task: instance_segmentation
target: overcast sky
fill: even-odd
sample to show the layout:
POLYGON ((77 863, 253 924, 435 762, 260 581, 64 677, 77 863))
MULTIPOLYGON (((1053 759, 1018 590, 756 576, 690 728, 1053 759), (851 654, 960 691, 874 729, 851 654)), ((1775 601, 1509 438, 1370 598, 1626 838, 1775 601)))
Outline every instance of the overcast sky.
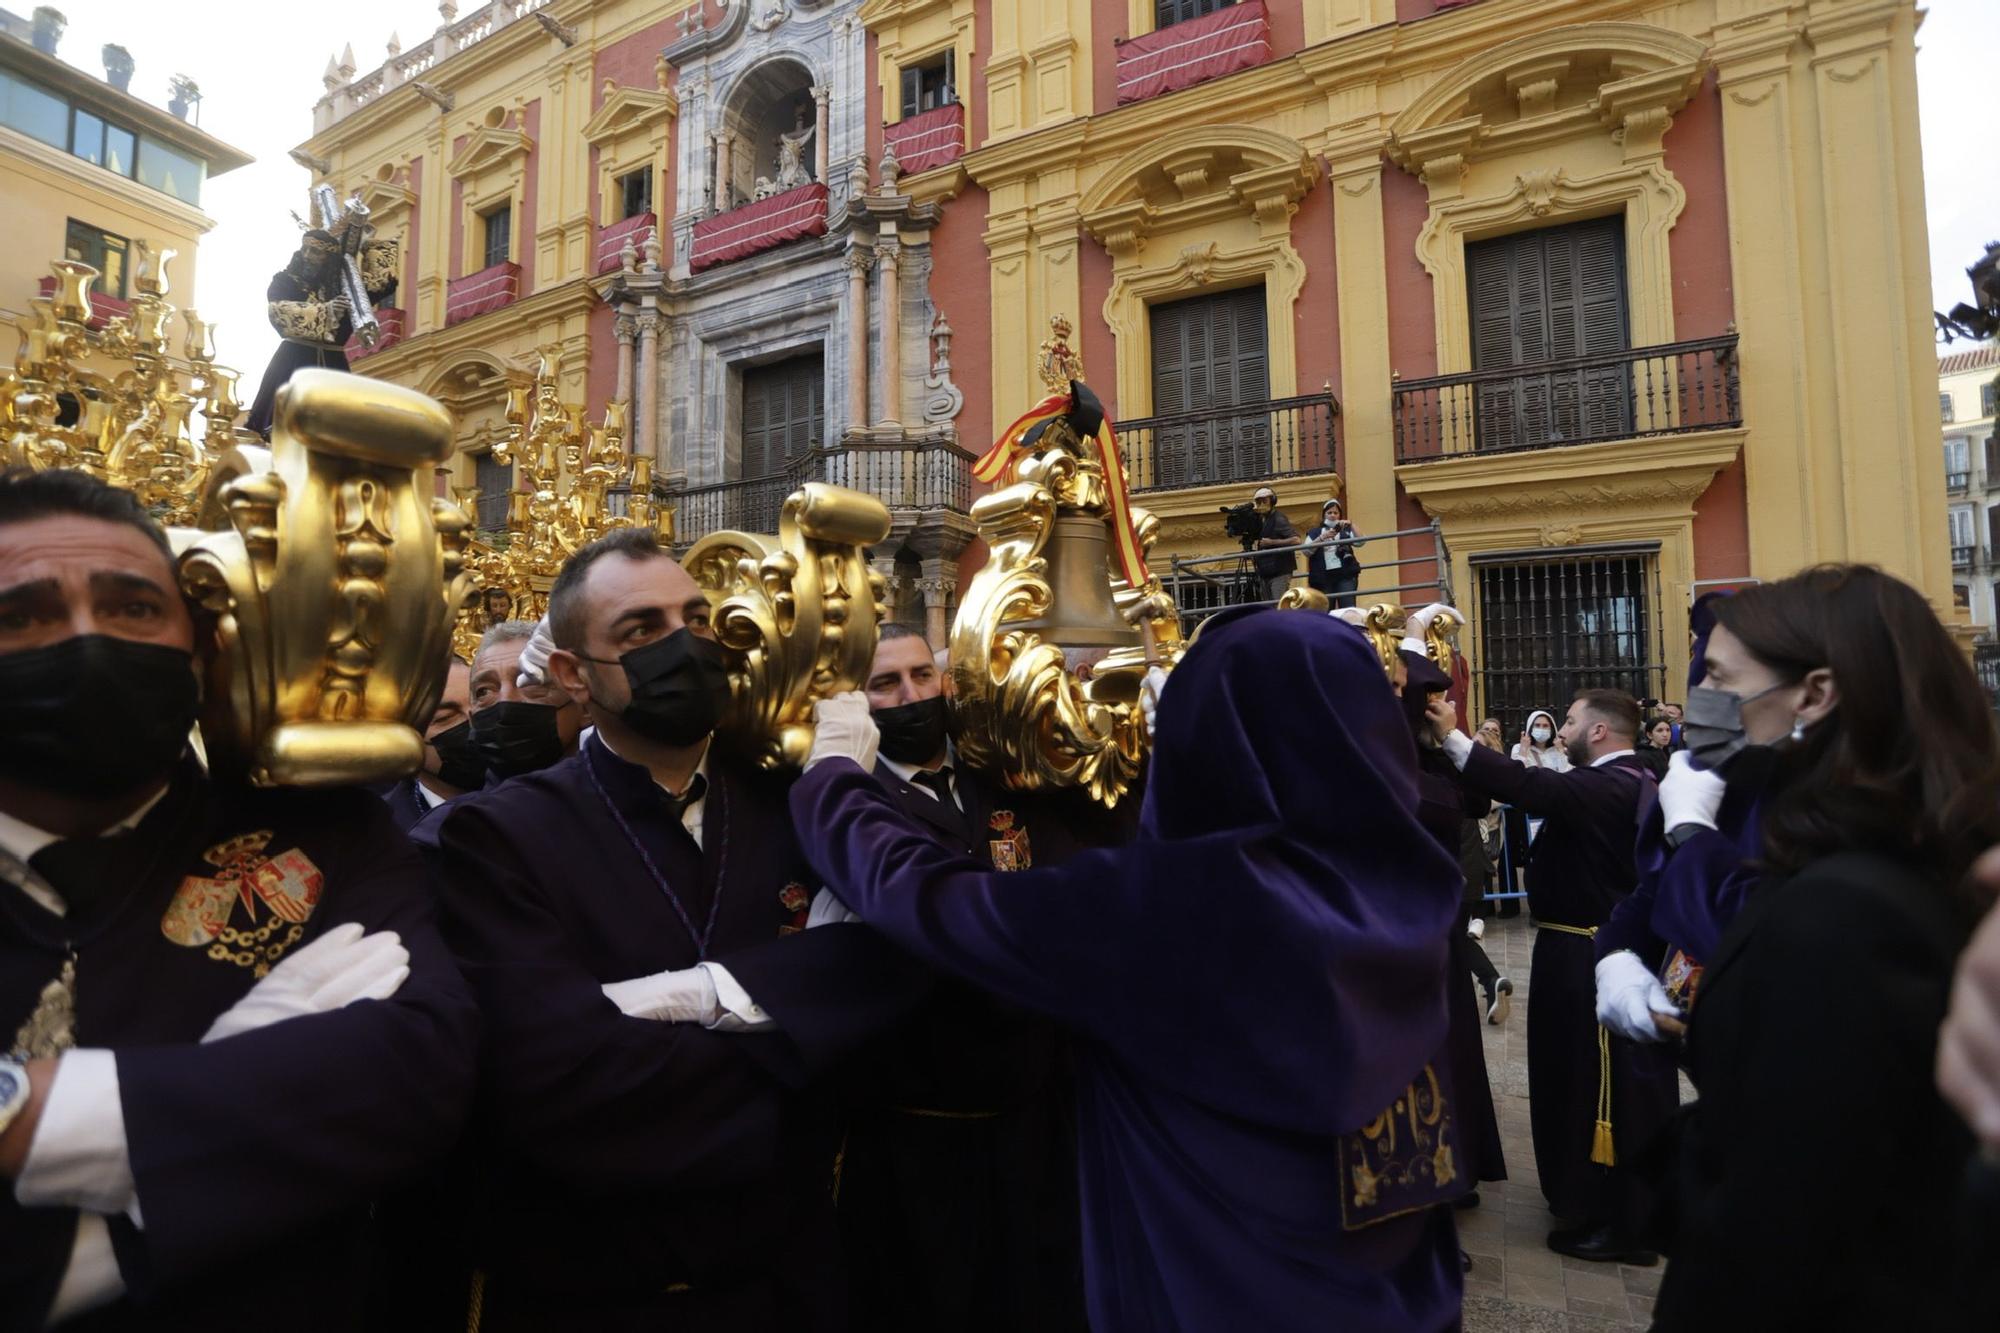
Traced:
MULTIPOLYGON (((210 0, 198 6, 162 0, 54 0, 70 20, 59 54, 101 76, 100 46, 115 41, 131 50, 137 67, 132 90, 164 106, 169 75, 184 72, 202 87, 201 127, 257 157, 258 162, 209 183, 203 207, 219 223, 201 247, 199 311, 221 327, 216 341, 223 360, 244 371, 246 399, 277 340, 263 318, 263 288, 297 243, 289 211, 305 212, 308 177, 286 154, 308 136, 327 58, 350 42, 362 73, 382 63, 391 31, 399 33, 406 49, 429 37, 441 21, 434 5, 417 0, 344 0, 340 5, 283 5, 264 0, 210 0)), ((2000 74, 2000 0, 1932 0, 1920 37, 1919 72, 1934 305, 1944 310, 1970 295, 1963 271, 2000 232, 2000 172, 1994 171, 1996 131, 1992 108, 2000 74)), ((0 0, 8 8, 26 15, 33 0, 0 0)), ((461 0, 461 16, 472 13, 477 0, 461 0)))

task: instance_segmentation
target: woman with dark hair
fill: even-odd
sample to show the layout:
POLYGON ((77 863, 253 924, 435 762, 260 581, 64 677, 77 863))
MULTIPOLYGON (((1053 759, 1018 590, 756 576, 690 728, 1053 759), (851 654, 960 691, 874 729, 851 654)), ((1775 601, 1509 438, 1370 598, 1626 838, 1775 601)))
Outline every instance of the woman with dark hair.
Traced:
POLYGON ((1321 523, 1308 531, 1307 540, 1314 545, 1308 556, 1308 585, 1328 595, 1333 609, 1353 606, 1361 566, 1355 550, 1356 533, 1352 523, 1344 520, 1341 500, 1331 497, 1323 506, 1321 523))
POLYGON ((1745 752, 1768 751, 1758 819, 1761 875, 1706 967, 1688 1032, 1687 1061, 1700 1093, 1659 1158, 1668 1169, 1661 1232, 1670 1259, 1655 1309, 1655 1329, 1872 1328, 1948 1329, 1966 1326, 1966 1289, 1957 1285, 1955 1214, 1971 1137, 1932 1087, 1930 1071, 1955 959, 1991 893, 1967 873, 1979 852, 2000 839, 2000 738, 1968 662, 1915 589, 1870 567, 1825 566, 1740 593, 1717 606, 1698 698, 1720 691, 1724 724, 1703 742, 1732 782, 1745 752))
POLYGON ((1653 774, 1656 781, 1663 779, 1667 774, 1673 741, 1672 722, 1664 713, 1652 713, 1643 723, 1635 753, 1653 774))

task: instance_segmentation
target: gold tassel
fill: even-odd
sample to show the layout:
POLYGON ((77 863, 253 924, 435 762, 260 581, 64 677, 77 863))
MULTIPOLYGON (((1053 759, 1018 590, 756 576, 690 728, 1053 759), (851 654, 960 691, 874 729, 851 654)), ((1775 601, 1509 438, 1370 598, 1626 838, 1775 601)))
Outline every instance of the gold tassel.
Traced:
POLYGON ((1593 1163, 1609 1167, 1616 1165, 1615 1142, 1611 1118, 1611 1069, 1608 1031, 1600 1024, 1598 1038, 1600 1057, 1600 1086, 1592 1149, 1590 1159, 1593 1163))

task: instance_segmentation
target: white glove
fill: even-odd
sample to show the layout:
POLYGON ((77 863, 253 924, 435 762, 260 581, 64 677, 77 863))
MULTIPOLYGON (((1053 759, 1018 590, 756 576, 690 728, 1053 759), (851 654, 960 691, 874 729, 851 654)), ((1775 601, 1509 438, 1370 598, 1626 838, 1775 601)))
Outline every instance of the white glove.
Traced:
POLYGON ((516 684, 520 687, 547 685, 547 669, 549 657, 555 646, 550 634, 548 621, 545 617, 540 620, 518 659, 516 684))
POLYGON ((1655 1014, 1679 1019, 1680 1012, 1670 999, 1660 981, 1631 950, 1619 950, 1607 955, 1596 964, 1596 1015, 1599 1023, 1618 1035, 1637 1042, 1657 1043, 1665 1039, 1654 1023, 1655 1014))
POLYGON ((281 961, 240 1000, 216 1019, 201 1040, 206 1044, 293 1018, 329 1012, 359 1000, 390 998, 409 975, 409 954, 394 931, 366 933, 359 923, 343 923, 317 940, 281 961))
POLYGON ((872 772, 875 766, 879 736, 866 695, 858 691, 849 691, 816 701, 814 708, 815 734, 805 765, 808 770, 821 761, 836 758, 850 758, 865 771, 872 772))
POLYGON ((1697 770, 1692 765, 1692 757, 1687 751, 1677 751, 1670 757, 1668 774, 1659 783, 1659 801, 1665 830, 1669 831, 1684 825, 1697 825, 1711 829, 1716 829, 1715 819, 1726 787, 1725 778, 1712 770, 1697 770))
POLYGON ((605 984, 601 988, 608 999, 629 1017, 662 1021, 712 1024, 720 1014, 716 984, 708 970, 698 965, 691 968, 667 971, 616 983, 605 984))
POLYGON ((850 909, 828 888, 821 888, 816 894, 810 906, 806 927, 810 929, 825 925, 862 921, 861 917, 850 909))
POLYGON ((1441 612, 1448 612, 1463 621, 1463 617, 1455 608, 1444 602, 1435 602, 1408 616, 1399 647, 1423 656, 1427 651, 1426 635, 1431 624, 1441 612))
POLYGON ((1140 702, 1146 734, 1149 741, 1155 735, 1157 709, 1168 680, 1168 673, 1158 665, 1149 668, 1143 681, 1140 693, 1140 702))

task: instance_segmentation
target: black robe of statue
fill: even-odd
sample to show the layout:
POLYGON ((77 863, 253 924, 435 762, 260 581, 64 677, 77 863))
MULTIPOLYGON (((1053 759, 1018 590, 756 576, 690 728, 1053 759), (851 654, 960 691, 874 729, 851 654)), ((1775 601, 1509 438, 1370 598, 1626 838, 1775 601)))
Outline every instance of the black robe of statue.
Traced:
MULTIPOLYGON (((370 1257, 369 1211, 375 1199, 416 1175, 454 1142, 471 1096, 478 1012, 432 922, 432 898, 422 861, 375 797, 359 790, 255 790, 214 785, 190 762, 136 830, 90 848, 89 876, 130 884, 85 914, 53 916, 0 874, 0 1029, 11 1036, 60 969, 67 945, 75 948, 76 1045, 113 1050, 143 1230, 122 1216, 109 1222, 127 1296, 64 1327, 78 1330, 205 1329, 361 1330, 370 1326, 360 1309, 370 1257), (284 959, 340 923, 398 932, 410 955, 410 975, 394 995, 200 1044, 211 1023, 256 985, 258 968, 284 959)), ((0 1329, 39 1328, 68 1263, 79 1215, 73 1208, 24 1208, 0 1189, 0 1329)))
POLYGON ((1550 926, 1600 928, 1635 884, 1634 846, 1639 805, 1650 779, 1641 762, 1629 755, 1603 765, 1558 772, 1529 768, 1475 743, 1462 773, 1466 787, 1545 819, 1533 847, 1526 874, 1530 911, 1540 926, 1534 948, 1527 1023, 1531 1129, 1542 1189, 1555 1216, 1574 1225, 1610 1223, 1631 1234, 1645 1209, 1631 1165, 1679 1104, 1674 1052, 1668 1045, 1642 1045, 1609 1035, 1614 1147, 1618 1166, 1607 1167, 1591 1161, 1601 1082, 1592 938, 1550 926))
POLYGON ((840 1138, 832 1095, 814 1081, 842 1058, 914 1011, 932 977, 865 925, 804 926, 816 880, 798 853, 781 786, 712 755, 699 848, 646 770, 616 757, 593 735, 572 758, 455 801, 436 827, 448 932, 487 1019, 481 1090, 470 1147, 478 1179, 471 1250, 482 1277, 486 1333, 525 1329, 799 1331, 843 1328, 842 1270, 832 1210, 840 1138), (719 962, 778 1023, 777 1033, 734 1034, 625 1016, 602 993, 603 984, 696 965, 704 955, 645 858, 649 856, 697 929, 714 914, 708 959, 719 962))
MULTIPOLYGON (((306 276, 297 260, 273 276, 267 291, 269 318, 283 339, 267 366, 245 424, 247 428, 268 440, 274 422, 276 394, 299 368, 322 368, 346 372, 350 366, 344 348, 353 335, 352 317, 340 318, 329 341, 304 337, 283 316, 280 304, 327 303, 342 294, 337 267, 316 280, 306 276)), ((393 276, 378 288, 368 289, 371 307, 378 307, 393 299, 397 284, 393 276)))
MULTIPOLYGON (((876 1333, 1013 1333, 1028 1329, 1053 1333, 1084 1328, 1073 1096, 1065 1043, 1057 1024, 943 976, 922 1012, 870 1051, 848 1078, 851 1108, 840 1196, 841 1233, 849 1260, 853 1326, 876 1333)), ((980 775, 953 766, 962 813, 878 765, 875 776, 941 847, 1011 871, 1056 864, 1088 846, 1122 842, 1129 831, 1098 810, 1047 796, 998 791, 980 775)))

